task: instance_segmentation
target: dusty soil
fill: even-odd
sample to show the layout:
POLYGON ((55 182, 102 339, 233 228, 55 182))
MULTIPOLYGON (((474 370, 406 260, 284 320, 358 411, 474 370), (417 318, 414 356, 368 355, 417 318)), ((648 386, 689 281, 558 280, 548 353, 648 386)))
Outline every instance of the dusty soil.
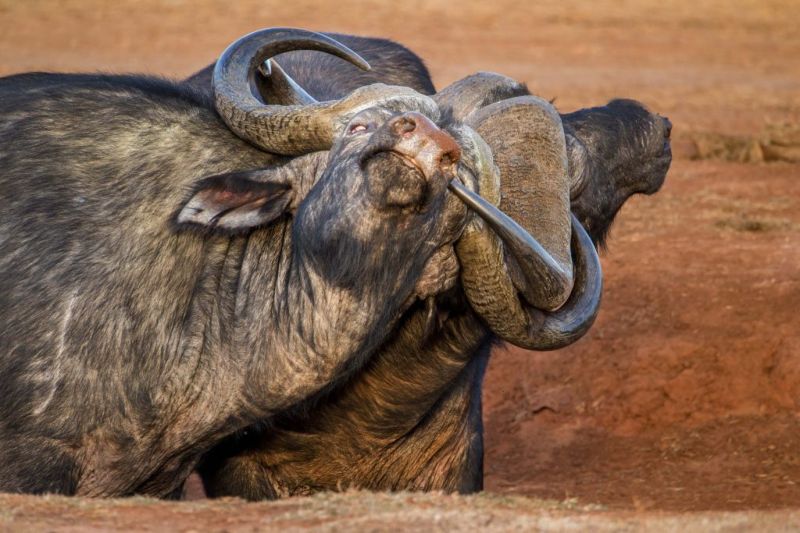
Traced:
POLYGON ((524 7, 511 0, 467 3, 457 9, 444 0, 390 2, 295 0, 184 1, 0 0, 0 75, 31 70, 148 72, 183 77, 210 62, 233 38, 260 27, 283 25, 393 37, 425 56, 439 87, 477 70, 494 70, 527 82, 534 92, 555 100, 562 111, 599 104, 619 95, 637 98, 673 120, 676 160, 661 193, 632 200, 622 211, 604 258, 606 286, 601 316, 587 338, 555 354, 502 349, 492 359, 485 389, 487 490, 494 494, 463 498, 434 495, 330 495, 259 505, 235 501, 166 503, 135 499, 108 503, 75 499, 0 496, 0 529, 136 529, 379 528, 465 528, 479 524, 495 528, 689 529, 800 528, 797 511, 747 512, 800 507, 800 207, 800 164, 800 99, 800 11, 792 0, 709 0, 701 3, 663 0, 527 3, 524 7))
POLYGON ((756 528, 761 531, 797 531, 800 527, 800 512, 795 510, 767 511, 709 512, 686 514, 632 511, 610 511, 571 500, 559 502, 485 493, 477 496, 453 496, 438 494, 389 494, 350 492, 341 494, 331 493, 302 498, 292 498, 275 502, 248 503, 235 499, 209 500, 174 503, 142 498, 119 500, 93 500, 51 496, 39 497, 0 495, 0 531, 26 532, 57 531, 63 532, 124 530, 181 532, 216 531, 234 532, 311 530, 318 531, 476 531, 638 531, 642 530, 672 532, 679 530, 691 532, 739 531, 756 528))

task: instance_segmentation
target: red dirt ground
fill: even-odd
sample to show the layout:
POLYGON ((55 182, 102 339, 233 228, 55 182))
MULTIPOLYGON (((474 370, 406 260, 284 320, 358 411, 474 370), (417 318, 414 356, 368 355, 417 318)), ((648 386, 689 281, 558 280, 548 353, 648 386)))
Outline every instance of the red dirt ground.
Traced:
MULTIPOLYGON (((463 499, 438 496, 330 496, 252 507, 239 502, 176 504, 131 500, 110 504, 0 496, 0 529, 135 527, 161 529, 200 527, 197 516, 206 516, 216 528, 245 529, 245 516, 261 516, 251 527, 390 527, 468 527, 486 519, 496 527, 685 528, 680 515, 652 512, 800 508, 800 191, 800 164, 783 162, 753 164, 721 160, 762 160, 728 151, 707 149, 708 139, 737 139, 741 146, 766 154, 765 144, 790 144, 782 153, 799 153, 800 138, 779 141, 800 124, 800 10, 793 0, 681 1, 677 0, 571 1, 519 4, 510 0, 456 4, 443 0, 390 2, 300 0, 280 3, 272 0, 17 1, 0 0, 0 75, 30 70, 93 71, 140 71, 182 77, 204 66, 235 37, 260 27, 284 25, 393 37, 425 56, 439 87, 478 70, 494 70, 522 80, 565 112, 624 96, 637 98, 673 120, 676 159, 661 193, 629 202, 620 215, 603 260, 606 280, 603 308, 593 331, 572 347, 550 354, 501 349, 492 360, 485 388, 487 491, 600 505, 618 512, 610 515, 565 504, 536 507, 532 500, 504 500, 498 496, 463 499), (293 505, 330 514, 323 518, 285 522, 293 505), (341 521, 341 513, 373 512, 367 522, 341 521), (421 513, 418 523, 395 510, 401 503, 421 513), (266 525, 264 516, 281 518, 266 525), (235 512, 233 523, 221 518, 235 512)), ((714 528, 800 526, 796 512, 758 515, 688 515, 697 530, 712 516, 714 528)))

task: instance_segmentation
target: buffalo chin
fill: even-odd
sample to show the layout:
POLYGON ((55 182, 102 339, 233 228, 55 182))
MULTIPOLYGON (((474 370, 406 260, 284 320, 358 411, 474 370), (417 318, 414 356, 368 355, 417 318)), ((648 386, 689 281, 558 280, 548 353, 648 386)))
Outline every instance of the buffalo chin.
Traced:
POLYGON ((368 181, 371 193, 378 199, 380 205, 387 208, 405 208, 423 204, 428 196, 428 183, 418 166, 411 162, 404 156, 392 151, 383 151, 375 154, 366 161, 365 170, 369 176, 380 176, 379 180, 368 181))

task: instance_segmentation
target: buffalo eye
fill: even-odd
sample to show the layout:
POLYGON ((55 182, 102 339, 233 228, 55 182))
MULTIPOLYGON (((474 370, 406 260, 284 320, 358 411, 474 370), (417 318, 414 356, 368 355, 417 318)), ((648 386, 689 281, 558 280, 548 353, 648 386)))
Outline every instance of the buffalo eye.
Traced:
POLYGON ((357 123, 351 125, 348 130, 348 135, 355 135, 368 132, 371 128, 369 124, 361 123, 357 123))

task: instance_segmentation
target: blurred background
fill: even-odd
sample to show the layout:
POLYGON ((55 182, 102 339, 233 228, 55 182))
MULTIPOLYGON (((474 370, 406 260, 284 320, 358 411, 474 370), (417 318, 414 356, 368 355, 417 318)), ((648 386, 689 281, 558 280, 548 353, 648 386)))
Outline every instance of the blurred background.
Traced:
POLYGON ((562 112, 603 104, 613 97, 633 97, 672 120, 675 158, 663 190, 654 196, 635 198, 622 210, 603 258, 607 280, 602 311, 593 331, 570 348, 549 354, 502 348, 493 357, 485 387, 487 489, 495 491, 589 502, 634 509, 734 509, 796 506, 800 500, 800 111, 800 4, 795 0, 623 0, 518 2, 389 1, 269 0, 0 0, 0 76, 30 70, 138 72, 181 78, 209 64, 236 37, 264 26, 289 26, 393 38, 423 56, 438 88, 478 70, 495 71, 528 83, 531 92, 554 101, 562 112))

